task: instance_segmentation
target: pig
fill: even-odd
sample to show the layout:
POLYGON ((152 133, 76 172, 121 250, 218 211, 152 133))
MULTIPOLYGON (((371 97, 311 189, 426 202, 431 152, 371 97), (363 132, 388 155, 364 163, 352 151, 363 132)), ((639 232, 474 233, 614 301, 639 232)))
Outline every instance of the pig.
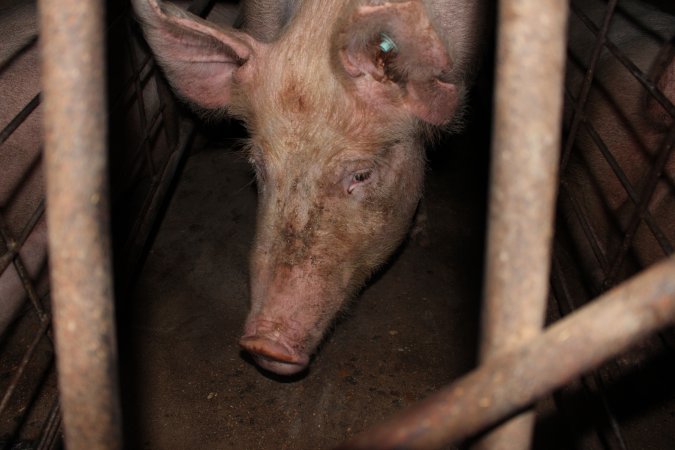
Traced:
MULTIPOLYGON (((606 48, 600 57, 584 112, 585 118, 594 128, 626 175, 627 179, 639 195, 648 183, 647 174, 655 160, 657 151, 673 128, 673 118, 606 48)), ((606 273, 629 225, 635 206, 622 184, 605 160, 586 127, 582 125, 566 171, 563 175, 563 184, 576 201, 574 206, 565 192, 562 196, 562 207, 568 211, 575 209, 594 227, 599 246, 594 250, 587 245, 583 227, 569 212, 565 214, 586 271, 597 287, 605 283, 606 273)), ((635 1, 621 0, 609 28, 608 39, 624 52, 664 95, 671 103, 675 103, 675 17, 652 7, 635 1)), ((675 245, 675 156, 671 152, 649 204, 649 212, 671 245, 675 245)), ((572 15, 570 21, 570 60, 567 67, 567 79, 570 92, 577 97, 596 38, 576 16, 572 15)), ((665 256, 665 252, 655 239, 646 224, 642 223, 637 230, 629 255, 630 264, 616 274, 620 278, 626 276, 637 267, 644 267, 665 256)), ((572 1, 597 24, 601 24, 608 4, 599 0, 572 1)), ((572 116, 572 103, 568 102, 566 113, 568 127, 572 116)))
POLYGON ((242 120, 248 129, 247 153, 256 173, 259 203, 255 238, 250 260, 250 311, 239 343, 263 369, 285 376, 304 371, 331 322, 375 270, 384 263, 407 235, 422 193, 425 168, 425 141, 438 130, 455 128, 461 120, 464 100, 478 62, 485 11, 481 1, 443 0, 346 1, 342 0, 251 1, 244 4, 242 29, 216 26, 157 0, 136 0, 132 2, 154 54, 178 96, 213 117, 224 113, 242 120))

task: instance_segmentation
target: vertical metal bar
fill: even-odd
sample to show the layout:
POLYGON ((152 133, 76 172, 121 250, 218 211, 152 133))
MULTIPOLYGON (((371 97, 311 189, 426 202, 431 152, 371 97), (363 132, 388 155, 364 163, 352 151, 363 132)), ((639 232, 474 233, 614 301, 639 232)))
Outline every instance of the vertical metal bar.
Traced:
MULTIPOLYGON (((517 348, 540 333, 544 320, 547 299, 561 125, 566 35, 567 0, 503 0, 499 3, 495 109, 486 274, 480 359, 483 363, 517 348)), ((529 449, 535 414, 526 412, 482 438, 474 447, 485 449, 529 449)))
POLYGON ((509 353, 497 356, 455 382, 377 426, 360 434, 338 447, 343 450, 406 449, 434 449, 457 443, 521 410, 546 394, 596 367, 608 359, 623 352, 650 334, 675 323, 675 255, 669 259, 655 265, 618 287, 604 294, 595 301, 552 325, 545 332, 509 353))
POLYGON ((117 373, 117 362, 111 270, 107 176, 105 78, 103 2, 99 0, 39 0, 45 135, 45 155, 47 187, 47 214, 53 310, 60 394, 66 447, 71 450, 122 449, 117 373))

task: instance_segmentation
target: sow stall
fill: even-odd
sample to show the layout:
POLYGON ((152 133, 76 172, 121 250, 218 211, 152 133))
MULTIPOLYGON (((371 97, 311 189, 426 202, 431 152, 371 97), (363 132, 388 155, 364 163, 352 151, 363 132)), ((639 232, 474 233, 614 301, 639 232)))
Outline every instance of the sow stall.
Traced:
MULTIPOLYGON (((246 250, 250 244, 256 205, 251 174, 231 143, 243 134, 235 124, 198 131, 195 118, 172 97, 125 3, 44 1, 38 6, 18 0, 2 7, 0 25, 18 41, 0 52, 0 121, 0 294, 0 442, 3 448, 330 448, 445 448, 452 445, 501 448, 672 448, 675 443, 674 343, 675 279, 673 225, 652 211, 657 193, 675 201, 672 147, 675 139, 675 109, 651 73, 644 73, 607 35, 612 18, 622 11, 610 0, 599 17, 590 18, 573 3, 570 14, 596 37, 589 59, 573 61, 587 74, 580 83, 562 88, 568 4, 561 1, 504 1, 499 3, 490 187, 483 186, 488 157, 476 157, 476 147, 488 153, 488 120, 477 112, 466 138, 452 140, 453 152, 432 151, 428 188, 430 247, 411 241, 363 293, 351 316, 342 319, 319 353, 310 373, 293 380, 273 379, 257 371, 235 345, 246 308, 246 250), (596 70, 608 59, 614 58, 664 110, 670 119, 650 157, 643 179, 633 180, 595 129, 594 118, 585 109, 596 70), (588 134, 630 200, 621 220, 589 213, 570 176, 580 133, 588 134), (651 235, 660 255, 643 258, 634 244, 651 235), (44 177, 48 180, 49 230, 45 224, 44 177), (478 439, 476 434, 517 414, 516 418, 478 439), (484 228, 485 190, 489 189, 488 225, 484 228), (51 284, 46 259, 47 232, 49 236, 51 284), (536 415, 524 411, 539 399, 536 415), (488 231, 484 264, 482 239, 488 231), (560 105, 568 102, 564 121, 560 105)), ((205 16, 212 4, 195 1, 190 10, 205 16)), ((674 15, 672 4, 654 1, 652 6, 674 15)), ((673 58, 673 37, 661 54, 673 58)))

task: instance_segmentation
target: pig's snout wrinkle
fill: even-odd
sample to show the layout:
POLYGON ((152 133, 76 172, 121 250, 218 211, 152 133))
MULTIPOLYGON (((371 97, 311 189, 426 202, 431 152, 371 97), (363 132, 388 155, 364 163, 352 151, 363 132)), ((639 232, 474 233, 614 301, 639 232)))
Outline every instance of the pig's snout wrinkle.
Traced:
POLYGON ((301 371, 307 367, 309 363, 309 356, 305 354, 298 354, 286 346, 281 343, 265 337, 255 335, 242 337, 239 342, 240 346, 254 357, 257 364, 262 368, 280 375, 292 375, 301 371))

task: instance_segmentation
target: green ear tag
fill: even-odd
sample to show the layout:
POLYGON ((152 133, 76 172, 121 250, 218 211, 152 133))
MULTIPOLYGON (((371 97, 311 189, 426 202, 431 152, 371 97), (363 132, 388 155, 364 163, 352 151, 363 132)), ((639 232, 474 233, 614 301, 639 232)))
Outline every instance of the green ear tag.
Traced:
POLYGON ((379 47, 384 53, 388 53, 392 51, 396 51, 397 47, 394 41, 388 35, 384 33, 380 33, 380 36, 382 40, 379 45, 379 47))

